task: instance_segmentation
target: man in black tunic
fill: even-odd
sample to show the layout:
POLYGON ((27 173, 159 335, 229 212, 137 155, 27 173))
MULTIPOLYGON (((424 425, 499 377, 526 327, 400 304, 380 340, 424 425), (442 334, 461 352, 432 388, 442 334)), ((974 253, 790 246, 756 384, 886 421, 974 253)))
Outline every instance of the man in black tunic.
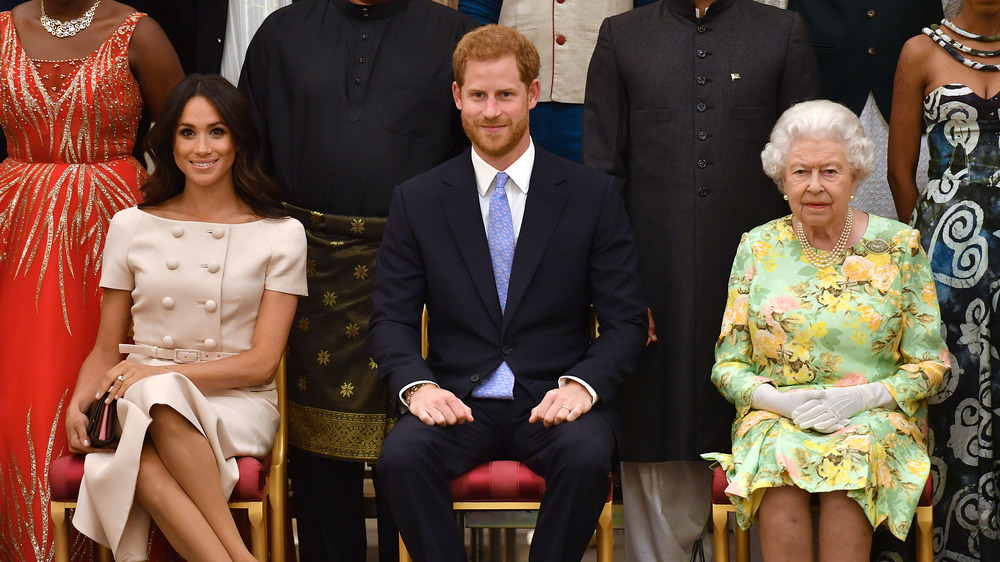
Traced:
MULTIPOLYGON (((283 188, 290 213, 305 224, 309 240, 307 268, 310 297, 301 300, 289 342, 288 375, 289 469, 297 512, 302 560, 365 560, 366 548, 362 503, 363 461, 375 460, 392 420, 386 388, 380 383, 365 343, 375 257, 394 186, 458 154, 467 144, 451 95, 451 55, 457 41, 477 22, 430 0, 301 0, 270 15, 249 45, 239 89, 251 100, 263 138, 262 161, 283 188)), ((393 558, 397 540, 385 532, 388 526, 380 523, 382 560, 393 558)))

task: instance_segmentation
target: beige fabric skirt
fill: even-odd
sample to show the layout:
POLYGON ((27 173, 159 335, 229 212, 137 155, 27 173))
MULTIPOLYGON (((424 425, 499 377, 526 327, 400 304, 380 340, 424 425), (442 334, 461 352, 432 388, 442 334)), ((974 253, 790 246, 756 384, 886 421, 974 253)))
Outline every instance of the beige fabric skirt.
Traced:
POLYGON ((153 405, 161 404, 170 406, 186 418, 204 434, 214 452, 225 496, 229 497, 238 478, 236 456, 264 457, 270 451, 279 422, 275 390, 255 391, 233 389, 203 393, 182 374, 169 373, 143 379, 130 387, 117 405, 122 434, 116 453, 91 453, 86 456, 84 474, 73 524, 81 532, 101 544, 110 547, 117 562, 146 560, 150 520, 149 512, 133 500, 141 450, 150 421, 149 412, 153 405))

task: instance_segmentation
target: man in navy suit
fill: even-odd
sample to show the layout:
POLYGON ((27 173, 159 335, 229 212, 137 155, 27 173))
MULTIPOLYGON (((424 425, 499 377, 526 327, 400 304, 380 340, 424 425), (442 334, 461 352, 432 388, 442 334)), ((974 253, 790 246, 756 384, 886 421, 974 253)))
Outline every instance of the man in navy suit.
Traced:
POLYGON ((621 198, 609 177, 534 147, 528 129, 528 113, 540 96, 538 52, 528 39, 509 28, 492 25, 469 32, 455 50, 453 94, 473 149, 396 188, 377 261, 369 339, 373 356, 401 409, 407 410, 385 441, 377 466, 405 544, 417 562, 466 561, 463 537, 452 516, 449 480, 484 462, 499 459, 520 460, 547 480, 530 558, 539 561, 580 561, 608 494, 617 423, 613 395, 624 377, 631 372, 646 341, 647 319, 632 234, 621 198), (429 353, 425 362, 420 351, 421 311, 426 303, 429 317, 429 353), (592 306, 600 325, 600 338, 591 339, 592 306))

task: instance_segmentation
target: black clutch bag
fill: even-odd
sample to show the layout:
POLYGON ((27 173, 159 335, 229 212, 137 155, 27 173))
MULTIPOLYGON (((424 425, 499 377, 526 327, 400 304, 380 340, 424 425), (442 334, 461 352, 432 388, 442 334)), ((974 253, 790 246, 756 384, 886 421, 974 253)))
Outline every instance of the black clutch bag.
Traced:
POLYGON ((88 413, 89 421, 87 432, 91 443, 91 447, 98 448, 106 448, 118 441, 117 427, 117 399, 109 403, 105 402, 109 395, 107 391, 101 398, 92 405, 88 413))

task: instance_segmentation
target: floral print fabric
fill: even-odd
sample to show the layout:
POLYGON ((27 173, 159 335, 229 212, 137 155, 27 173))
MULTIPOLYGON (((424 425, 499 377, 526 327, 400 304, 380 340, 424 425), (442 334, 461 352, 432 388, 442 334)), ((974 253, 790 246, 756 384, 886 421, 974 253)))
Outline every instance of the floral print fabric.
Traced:
POLYGON ((919 233, 895 221, 871 215, 864 238, 848 250, 841 264, 818 269, 805 259, 789 216, 760 226, 743 236, 731 273, 727 305, 712 374, 712 381, 738 411, 732 428, 733 454, 710 453, 703 457, 720 462, 729 478, 727 493, 737 509, 737 520, 743 529, 749 527, 766 488, 793 485, 814 493, 843 490, 861 506, 874 528, 884 523, 895 536, 905 538, 930 468, 926 437, 926 399, 936 392, 948 367, 948 352, 943 342, 936 296, 929 265, 919 244, 919 233), (801 429, 786 417, 751 407, 751 398, 758 385, 768 383, 782 391, 865 384, 871 382, 883 383, 899 406, 895 410, 878 408, 858 413, 843 430, 830 434, 801 429))

